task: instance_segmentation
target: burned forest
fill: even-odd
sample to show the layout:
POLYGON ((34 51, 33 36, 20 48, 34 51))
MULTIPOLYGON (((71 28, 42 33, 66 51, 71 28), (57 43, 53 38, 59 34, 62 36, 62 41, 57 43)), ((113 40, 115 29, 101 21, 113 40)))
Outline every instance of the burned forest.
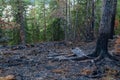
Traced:
POLYGON ((0 0, 0 80, 120 80, 120 0, 0 0))

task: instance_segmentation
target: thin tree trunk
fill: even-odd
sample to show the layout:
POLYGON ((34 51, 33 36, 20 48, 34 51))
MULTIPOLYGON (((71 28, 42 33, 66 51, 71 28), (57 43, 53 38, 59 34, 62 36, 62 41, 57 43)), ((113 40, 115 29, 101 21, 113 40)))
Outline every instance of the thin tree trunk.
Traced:
POLYGON ((94 4, 95 4, 94 0, 92 0, 92 16, 91 29, 91 36, 93 41, 94 37, 94 20, 95 22, 94 17, 94 8, 95 8, 94 4))
POLYGON ((67 6, 67 0, 66 1, 66 23, 64 28, 65 36, 65 41, 67 41, 68 37, 68 36, 67 32, 68 34, 67 29, 68 29, 67 26, 68 28, 67 23, 68 25, 67 18, 67 8, 68 4, 67 6))
POLYGON ((86 11, 85 24, 86 22, 85 27, 85 32, 83 33, 85 38, 85 41, 89 42, 87 41, 93 41, 94 39, 94 0, 90 0, 92 1, 86 1, 86 11))
POLYGON ((113 2, 113 6, 112 9, 113 7, 112 12, 112 17, 111 26, 110 39, 113 39, 113 35, 115 34, 114 28, 115 24, 115 20, 116 10, 117 4, 117 0, 114 0, 113 2))
POLYGON ((44 16, 44 40, 46 40, 46 13, 45 9, 46 11, 45 4, 45 0, 44 1, 44 12, 43 10, 44 16))
POLYGON ((16 2, 17 6, 17 10, 16 19, 17 22, 20 26, 20 38, 21 44, 25 44, 25 25, 24 12, 23 14, 24 10, 24 5, 23 5, 21 0, 17 0, 16 2))
MULTIPOLYGON (((76 40, 76 20, 74 20, 73 33, 73 40, 76 40)), ((75 0, 73 0, 73 10, 75 10, 75 0)))
POLYGON ((68 25, 69 31, 68 36, 69 34, 69 40, 72 40, 72 34, 71 21, 71 13, 70 9, 71 11, 70 7, 71 9, 70 0, 68 0, 68 25))
MULTIPOLYGON (((79 27, 78 29, 79 23, 78 25, 79 21, 79 17, 78 16, 79 12, 78 8, 76 8, 75 19, 75 40, 81 39, 79 38, 81 37, 78 38, 79 35, 80 37, 79 31, 79 27)), ((79 5, 79 1, 77 0, 77 5, 79 5)))

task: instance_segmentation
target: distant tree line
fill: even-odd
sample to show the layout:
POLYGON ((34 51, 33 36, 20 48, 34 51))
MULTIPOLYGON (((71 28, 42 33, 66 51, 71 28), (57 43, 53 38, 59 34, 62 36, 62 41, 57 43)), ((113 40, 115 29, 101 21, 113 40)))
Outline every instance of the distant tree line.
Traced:
MULTIPOLYGON (((31 0, 0 0, 0 41, 1 43, 5 41, 6 41, 8 45, 18 44, 33 43, 41 42, 46 41, 63 41, 61 40, 68 41, 84 41, 89 42, 95 40, 98 35, 98 29, 100 24, 101 12, 102 3, 101 0, 31 0)), ((120 14, 118 13, 116 13, 116 17, 117 18, 113 17, 111 25, 112 27, 114 24, 114 20, 118 21, 119 23, 120 14)), ((111 34, 115 34, 115 33, 119 34, 120 32, 119 24, 116 26, 118 26, 116 30, 114 32, 114 27, 111 28, 111 34)), ((118 11, 120 10, 119 7, 115 10, 115 9, 114 6, 112 7, 114 11, 118 11)), ((120 3, 118 0, 118 7, 120 3)), ((113 37, 111 36, 110 36, 111 38, 113 37)))

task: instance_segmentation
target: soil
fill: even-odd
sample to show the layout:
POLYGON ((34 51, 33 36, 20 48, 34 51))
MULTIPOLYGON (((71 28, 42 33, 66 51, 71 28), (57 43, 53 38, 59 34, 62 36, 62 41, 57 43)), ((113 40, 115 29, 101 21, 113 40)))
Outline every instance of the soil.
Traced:
MULTIPOLYGON (((94 69, 96 69, 95 65, 90 61, 82 61, 64 60, 54 60, 54 57, 59 56, 57 57, 71 56, 73 53, 71 51, 73 48, 78 47, 86 54, 92 53, 95 47, 95 42, 86 43, 84 42, 75 42, 77 43, 69 42, 44 42, 46 43, 32 44, 21 45, 11 46, 1 47, 0 50, 0 77, 3 77, 9 75, 15 75, 16 79, 17 80, 120 80, 119 77, 119 67, 114 67, 112 66, 110 61, 106 62, 108 63, 103 65, 105 66, 104 69, 105 67, 107 68, 102 70, 106 71, 109 69, 109 71, 111 70, 113 72, 109 73, 111 72, 106 72, 107 75, 105 75, 101 77, 93 77, 88 74, 93 74, 94 69), (115 71, 117 72, 113 73, 115 71)), ((114 49, 111 47, 110 47, 110 51, 114 49)), ((102 68, 102 65, 101 67, 98 68, 102 68)), ((114 44, 109 45, 111 46, 112 45, 114 44)))

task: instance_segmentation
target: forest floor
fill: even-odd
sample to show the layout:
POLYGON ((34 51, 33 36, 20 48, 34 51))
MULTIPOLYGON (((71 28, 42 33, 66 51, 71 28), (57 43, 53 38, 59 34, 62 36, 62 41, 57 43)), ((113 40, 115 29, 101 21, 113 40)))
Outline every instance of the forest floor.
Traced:
MULTIPOLYGON (((3 77, 9 75, 15 75, 16 79, 17 80, 120 80, 120 74, 118 74, 119 69, 120 71, 119 67, 115 67, 117 66, 111 68, 111 63, 103 66, 106 66, 106 72, 103 74, 107 74, 101 77, 90 77, 89 74, 91 74, 93 69, 94 69, 94 63, 93 65, 91 61, 82 61, 65 60, 61 60, 66 56, 68 57, 73 56, 72 49, 77 47, 77 48, 81 49, 84 53, 84 54, 88 54, 93 52, 96 43, 94 42, 87 43, 83 42, 79 42, 75 43, 71 42, 44 42, 46 43, 42 43, 31 45, 19 45, 10 47, 6 47, 0 48, 0 77, 3 77), (60 60, 55 60, 58 59, 60 60)), ((113 51, 113 44, 111 44, 109 48, 111 52, 112 49, 113 51)))

